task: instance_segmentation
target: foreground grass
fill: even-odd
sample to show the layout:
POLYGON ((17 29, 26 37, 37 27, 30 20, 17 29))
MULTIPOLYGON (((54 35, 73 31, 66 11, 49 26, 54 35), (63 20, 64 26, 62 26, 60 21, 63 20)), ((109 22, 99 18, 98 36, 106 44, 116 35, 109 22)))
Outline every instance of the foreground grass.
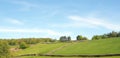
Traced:
POLYGON ((66 44, 67 43, 59 43, 47 44, 43 44, 39 43, 39 44, 33 46, 29 48, 22 50, 19 51, 15 53, 15 57, 17 55, 30 54, 37 53, 44 54, 55 49, 60 47, 66 44))
POLYGON ((19 57, 22 58, 120 58, 120 56, 116 56, 108 57, 52 57, 40 56, 25 56, 23 57, 19 57))
POLYGON ((99 40, 95 40, 89 41, 79 42, 75 44, 69 45, 71 46, 64 47, 64 48, 59 50, 53 53, 56 54, 109 54, 120 53, 120 38, 113 38, 111 39, 107 39, 99 40))

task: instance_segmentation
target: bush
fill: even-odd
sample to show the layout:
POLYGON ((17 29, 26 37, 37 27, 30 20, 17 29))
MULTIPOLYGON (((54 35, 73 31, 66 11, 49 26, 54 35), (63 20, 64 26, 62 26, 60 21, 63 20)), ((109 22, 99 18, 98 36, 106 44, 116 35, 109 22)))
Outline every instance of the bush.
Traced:
POLYGON ((97 40, 102 39, 102 36, 96 35, 92 37, 92 40, 97 40))
POLYGON ((25 42, 21 42, 19 45, 20 50, 21 49, 25 49, 29 47, 30 46, 25 43, 25 42))
POLYGON ((81 36, 83 35, 78 35, 76 38, 76 40, 88 40, 88 38, 86 37, 81 36))
POLYGON ((0 41, 0 58, 10 58, 10 56, 9 45, 4 41, 0 41))

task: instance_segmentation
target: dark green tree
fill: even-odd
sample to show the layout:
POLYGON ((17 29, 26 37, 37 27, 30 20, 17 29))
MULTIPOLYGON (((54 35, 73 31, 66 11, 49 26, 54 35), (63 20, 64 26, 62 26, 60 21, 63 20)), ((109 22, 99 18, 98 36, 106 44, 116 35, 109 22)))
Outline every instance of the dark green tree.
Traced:
POLYGON ((78 39, 76 40, 82 40, 83 36, 82 38, 82 35, 78 35, 76 38, 78 39))
POLYGON ((68 41, 67 40, 66 36, 61 36, 60 39, 61 43, 62 42, 68 41))
POLYGON ((71 37, 61 36, 60 39, 61 43, 62 42, 70 41, 71 39, 71 37))
POLYGON ((108 38, 108 35, 106 34, 102 35, 101 34, 102 39, 104 39, 108 38))
POLYGON ((120 32, 118 32, 117 37, 120 37, 120 32))
POLYGON ((68 37, 68 41, 71 41, 71 37, 69 35, 68 37))
POLYGON ((113 31, 107 35, 110 37, 117 37, 117 32, 113 31))

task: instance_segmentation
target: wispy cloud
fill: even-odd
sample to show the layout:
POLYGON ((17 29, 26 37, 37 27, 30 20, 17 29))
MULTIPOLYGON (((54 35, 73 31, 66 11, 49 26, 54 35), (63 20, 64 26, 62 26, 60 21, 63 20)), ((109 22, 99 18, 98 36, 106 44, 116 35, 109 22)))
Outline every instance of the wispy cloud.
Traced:
POLYGON ((23 7, 19 9, 22 11, 28 11, 32 9, 33 8, 37 8, 39 6, 36 4, 25 1, 16 1, 18 0, 11 2, 18 5, 21 5, 23 7))
POLYGON ((9 18, 4 19, 9 23, 18 25, 22 25, 25 24, 21 21, 17 19, 9 18))
POLYGON ((53 36, 57 36, 70 35, 72 33, 70 32, 58 32, 53 30, 47 29, 4 29, 6 28, 2 29, 1 27, 0 32, 10 32, 23 33, 38 33, 45 34, 53 36))
MULTIPOLYGON (((110 23, 109 21, 106 21, 102 19, 92 17, 91 19, 91 17, 87 17, 75 16, 68 16, 69 19, 73 21, 81 23, 81 22, 85 24, 88 24, 92 26, 98 27, 102 27, 112 30, 119 31, 120 29, 120 25, 110 23)), ((87 25, 86 27, 88 27, 87 25)))

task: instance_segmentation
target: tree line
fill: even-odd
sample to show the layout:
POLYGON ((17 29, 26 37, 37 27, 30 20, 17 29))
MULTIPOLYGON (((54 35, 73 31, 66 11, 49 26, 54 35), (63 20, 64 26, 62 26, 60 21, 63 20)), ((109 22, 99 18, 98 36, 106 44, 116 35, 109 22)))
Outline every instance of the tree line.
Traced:
MULTIPOLYGON (((112 32, 101 35, 95 35, 92 37, 92 41, 93 40, 105 39, 115 37, 120 37, 120 32, 118 32, 112 31, 112 32)), ((60 40, 58 41, 65 42, 71 41, 71 37, 70 36, 66 37, 68 36, 62 36, 58 39, 60 40)), ((84 36, 80 35, 78 35, 77 37, 76 35, 76 40, 79 41, 84 40, 88 40, 88 38, 84 36)))
POLYGON ((18 49, 26 49, 27 48, 32 44, 42 43, 55 42, 56 40, 49 38, 22 38, 20 39, 0 39, 0 58, 11 58, 10 46, 18 46, 17 50, 18 49))
MULTIPOLYGON (((60 42, 67 42, 71 41, 71 37, 70 36, 66 37, 68 36, 61 36, 59 39, 60 42)), ((78 41, 83 40, 88 40, 88 38, 81 35, 77 35, 79 36, 76 36, 76 40, 78 41)))
POLYGON ((95 35, 92 37, 92 41, 93 40, 105 39, 115 37, 120 37, 120 32, 118 32, 112 31, 112 32, 101 35, 95 35))

